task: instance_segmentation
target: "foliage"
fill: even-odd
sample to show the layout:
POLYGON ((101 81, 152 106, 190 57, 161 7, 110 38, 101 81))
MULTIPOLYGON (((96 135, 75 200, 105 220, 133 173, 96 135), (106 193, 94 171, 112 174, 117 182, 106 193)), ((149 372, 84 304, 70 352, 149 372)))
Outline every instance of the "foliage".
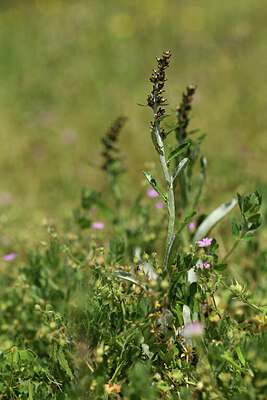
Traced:
POLYGON ((152 188, 147 190, 148 196, 138 194, 131 207, 123 202, 120 180, 124 168, 122 158, 118 155, 117 144, 124 118, 117 119, 103 139, 103 162, 98 166, 106 173, 111 195, 108 199, 92 189, 82 188, 80 205, 74 212, 76 226, 60 236, 53 227, 48 227, 48 241, 43 243, 44 249, 29 253, 27 264, 20 270, 19 276, 5 278, 8 284, 1 295, 0 399, 145 399, 264 399, 266 391, 266 362, 263 357, 266 344, 266 290, 264 272, 266 254, 257 231, 261 224, 262 197, 257 191, 248 195, 237 194, 237 200, 221 205, 208 215, 202 213, 200 205, 206 173, 206 158, 200 155, 200 146, 204 138, 202 134, 194 140, 195 131, 188 131, 191 105, 196 89, 194 85, 188 87, 175 114, 177 121, 167 129, 165 108, 167 104, 162 95, 171 54, 168 50, 157 61, 157 67, 151 76, 152 90, 147 99, 147 105, 153 109, 153 120, 150 125, 151 139, 162 168, 164 180, 153 171, 146 172, 145 176, 152 188), (240 215, 232 219, 233 244, 228 251, 224 251, 222 239, 215 227, 238 203, 240 215), (99 234, 92 234, 92 228, 101 231, 105 223, 110 231, 111 242, 103 244, 99 234), (243 249, 239 259, 242 282, 238 282, 233 254, 238 247, 243 249), (99 210, 106 221, 92 221, 95 210, 99 210), (155 205, 150 197, 161 197, 163 201, 155 205))

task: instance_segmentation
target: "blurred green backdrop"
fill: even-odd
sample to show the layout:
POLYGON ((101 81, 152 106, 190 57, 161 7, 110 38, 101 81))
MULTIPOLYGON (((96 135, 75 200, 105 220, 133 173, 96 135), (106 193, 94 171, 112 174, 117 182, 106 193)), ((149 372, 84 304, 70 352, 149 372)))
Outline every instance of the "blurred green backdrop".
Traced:
POLYGON ((100 173, 88 167, 88 161, 97 160, 101 151, 100 138, 114 119, 121 114, 129 117, 121 139, 121 146, 128 172, 128 180, 123 181, 129 199, 136 185, 139 191, 145 161, 156 160, 148 129, 152 110, 136 106, 137 102, 144 103, 150 88, 149 77, 157 55, 161 55, 163 50, 171 49, 173 55, 168 73, 167 97, 173 109, 180 102, 181 94, 187 84, 197 83, 198 91, 194 104, 192 126, 208 133, 202 151, 208 158, 208 190, 205 195, 208 209, 235 196, 236 191, 254 190, 259 182, 266 182, 267 121, 266 112, 267 78, 267 26, 266 21, 267 3, 253 0, 234 0, 230 1, 212 0, 64 0, 0 1, 0 98, 1 121, 0 172, 0 218, 2 254, 13 250, 14 244, 22 250, 42 237, 41 221, 45 218, 53 219, 59 223, 71 217, 72 211, 79 201, 80 189, 83 184, 105 190, 105 181, 100 173))

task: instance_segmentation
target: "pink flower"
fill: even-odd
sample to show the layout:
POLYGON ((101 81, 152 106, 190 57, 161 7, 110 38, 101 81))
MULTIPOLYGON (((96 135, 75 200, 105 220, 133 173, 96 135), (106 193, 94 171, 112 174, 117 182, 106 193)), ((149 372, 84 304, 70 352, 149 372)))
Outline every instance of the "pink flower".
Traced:
POLYGON ((157 202, 155 206, 157 209, 161 209, 165 207, 165 203, 163 202, 157 202))
POLYGON ((182 336, 186 338, 187 339, 195 338, 203 336, 204 332, 204 329, 201 323, 196 321, 197 322, 191 322, 186 325, 182 331, 182 336))
POLYGON ((103 229, 104 227, 104 223, 100 222, 93 222, 91 225, 92 228, 97 229, 103 229))
POLYGON ((213 239, 211 238, 204 238, 200 241, 198 241, 199 248, 200 247, 205 247, 211 245, 213 239))
POLYGON ((192 220, 189 224, 189 231, 191 231, 191 232, 195 230, 196 226, 196 223, 193 221, 192 220))
POLYGON ((16 257, 16 253, 12 253, 8 254, 3 257, 4 261, 10 261, 15 259, 16 257))
POLYGON ((204 263, 202 263, 198 266, 202 269, 205 268, 209 268, 210 266, 210 264, 206 262, 204 263))
POLYGON ((156 190, 154 189, 148 189, 146 193, 147 195, 148 196, 152 198, 155 198, 159 196, 156 190))

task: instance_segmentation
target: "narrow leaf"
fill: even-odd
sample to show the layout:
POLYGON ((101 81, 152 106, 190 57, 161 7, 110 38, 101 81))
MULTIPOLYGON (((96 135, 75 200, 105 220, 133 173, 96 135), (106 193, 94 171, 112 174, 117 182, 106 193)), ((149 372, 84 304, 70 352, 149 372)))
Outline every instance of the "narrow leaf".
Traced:
POLYGON ((197 211, 193 211, 190 215, 186 217, 182 223, 181 223, 177 232, 178 235, 189 223, 192 219, 197 213, 197 211))
POLYGON ((146 104, 136 103, 138 106, 145 107, 150 107, 146 104))
POLYGON ((143 171, 144 174, 147 179, 151 185, 156 191, 159 195, 164 201, 166 204, 167 202, 167 198, 164 194, 159 188, 157 185, 156 181, 155 180, 151 175, 152 174, 146 173, 148 172, 143 171))
POLYGON ((161 152, 159 148, 158 149, 157 137, 155 132, 152 128, 150 131, 152 141, 154 145, 156 151, 160 154, 161 152))
POLYGON ((196 232, 193 239, 193 242, 200 240, 207 236, 207 235, 214 226, 225 216, 234 208, 237 203, 237 200, 233 199, 230 203, 227 203, 223 204, 217 208, 201 223, 196 232))
POLYGON ((233 218, 231 222, 232 224, 232 234, 235 239, 237 239, 239 237, 240 227, 240 226, 236 218, 233 218))
POLYGON ((242 212, 243 212, 244 196, 239 194, 238 192, 237 195, 239 207, 241 211, 242 212))
POLYGON ((190 322, 191 324, 191 313, 190 308, 186 305, 184 305, 183 308, 183 316, 184 324, 185 326, 189 324, 190 322))
POLYGON ((169 242, 168 245, 164 262, 164 268, 168 270, 170 269, 170 268, 173 264, 177 255, 178 250, 180 241, 179 236, 175 234, 172 234, 169 242))
POLYGON ((246 361, 241 350, 240 346, 237 346, 236 351, 238 357, 242 365, 245 366, 246 362, 246 361))
POLYGON ((141 283, 136 280, 132 274, 122 271, 116 270, 118 271, 114 271, 114 275, 115 275, 119 278, 129 281, 143 288, 145 288, 141 283))
POLYGON ((174 183, 174 181, 180 173, 187 165, 190 161, 189 158, 184 158, 178 165, 173 174, 172 182, 173 181, 174 183))
POLYGON ((189 142, 185 142, 174 149, 170 154, 167 160, 167 165, 169 166, 171 160, 177 157, 183 153, 189 148, 190 144, 189 142))

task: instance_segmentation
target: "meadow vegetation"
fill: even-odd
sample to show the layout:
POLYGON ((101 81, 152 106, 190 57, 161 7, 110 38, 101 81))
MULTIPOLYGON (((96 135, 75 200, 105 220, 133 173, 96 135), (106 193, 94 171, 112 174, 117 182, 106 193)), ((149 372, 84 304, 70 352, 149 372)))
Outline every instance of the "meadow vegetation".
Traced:
POLYGON ((258 8, 252 0, 227 3, 208 1, 200 5, 198 1, 126 1, 45 1, 37 0, 31 3, 14 1, 0 4, 0 55, 4 61, 0 66, 2 125, 0 200, 1 253, 0 268, 0 399, 125 399, 264 399, 266 392, 266 215, 266 119, 263 113, 266 102, 266 81, 264 75, 266 60, 264 5, 258 8))

